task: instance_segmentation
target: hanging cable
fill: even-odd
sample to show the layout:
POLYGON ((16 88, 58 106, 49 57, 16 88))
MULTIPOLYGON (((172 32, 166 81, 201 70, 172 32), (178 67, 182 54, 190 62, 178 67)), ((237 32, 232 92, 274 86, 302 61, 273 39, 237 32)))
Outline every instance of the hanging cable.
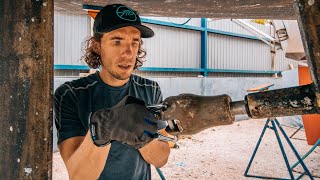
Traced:
POLYGON ((168 16, 168 20, 171 21, 169 22, 175 25, 184 25, 188 23, 192 18, 190 18, 186 21, 184 23, 180 23, 182 24, 172 22, 168 16))

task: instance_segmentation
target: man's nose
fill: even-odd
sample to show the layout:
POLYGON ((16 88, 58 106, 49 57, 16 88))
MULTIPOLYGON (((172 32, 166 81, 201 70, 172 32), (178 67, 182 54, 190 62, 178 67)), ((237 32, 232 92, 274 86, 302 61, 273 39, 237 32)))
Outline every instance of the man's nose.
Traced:
POLYGON ((124 57, 128 58, 132 58, 133 54, 133 49, 131 44, 133 44, 129 42, 125 44, 125 48, 123 54, 124 57))

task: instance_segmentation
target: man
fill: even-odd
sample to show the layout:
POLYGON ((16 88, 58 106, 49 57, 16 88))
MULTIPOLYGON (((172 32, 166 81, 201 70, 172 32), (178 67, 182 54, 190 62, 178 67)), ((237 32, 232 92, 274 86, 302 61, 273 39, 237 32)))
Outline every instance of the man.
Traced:
MULTIPOLYGON (((150 28, 143 26, 137 13, 128 7, 120 4, 113 4, 105 7, 98 13, 95 19, 93 30, 95 35, 87 41, 86 52, 84 58, 87 64, 92 68, 96 68, 100 67, 100 71, 90 76, 62 84, 55 92, 55 121, 58 132, 58 143, 60 152, 69 174, 70 179, 115 179, 119 180, 124 179, 151 179, 150 163, 156 167, 161 167, 166 164, 170 151, 168 143, 156 140, 146 143, 138 138, 132 143, 137 143, 144 146, 139 148, 120 142, 129 139, 120 133, 134 128, 130 127, 118 128, 122 130, 113 129, 113 135, 120 137, 115 141, 110 141, 105 147, 98 147, 93 144, 92 135, 88 129, 88 125, 91 114, 101 109, 112 108, 128 95, 141 99, 147 104, 159 104, 162 100, 162 96, 160 88, 156 82, 136 76, 132 74, 133 70, 142 65, 142 59, 146 53, 141 47, 142 43, 141 38, 147 38, 151 37, 155 34, 150 28)), ((116 126, 110 125, 104 130, 108 131, 116 126)), ((143 128, 145 124, 140 124, 143 128)))

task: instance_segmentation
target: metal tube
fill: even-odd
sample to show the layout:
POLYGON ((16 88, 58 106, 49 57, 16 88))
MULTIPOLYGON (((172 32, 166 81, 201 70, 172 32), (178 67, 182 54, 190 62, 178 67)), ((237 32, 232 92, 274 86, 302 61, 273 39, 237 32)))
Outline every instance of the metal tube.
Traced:
POLYGON ((290 175, 290 178, 293 180, 295 179, 292 171, 290 167, 290 165, 285 151, 281 140, 277 129, 276 125, 274 121, 278 121, 275 119, 273 122, 273 120, 271 121, 272 127, 273 130, 276 136, 278 143, 280 147, 281 153, 282 151, 283 158, 284 158, 287 169, 290 175))
POLYGON ((247 114, 246 105, 245 101, 234 101, 236 102, 232 102, 230 103, 231 113, 234 115, 242 115, 247 114))
POLYGON ((51 179, 52 175, 52 122, 53 58, 53 0, 41 1, 10 0, 0 0, 0 7, 0 90, 0 150, 0 179, 51 179))
POLYGON ((260 136, 255 148, 253 153, 251 157, 248 165, 245 171, 244 176, 249 177, 251 176, 249 175, 248 174, 249 170, 252 164, 254 158, 257 152, 263 137, 266 130, 270 121, 268 118, 267 120, 260 136))
POLYGON ((319 144, 320 146, 320 137, 319 139, 308 152, 304 155, 303 156, 302 158, 301 156, 301 161, 299 159, 293 166, 292 164, 291 169, 293 169, 301 163, 302 159, 303 160, 311 154, 315 149, 316 148, 317 148, 319 144))
MULTIPOLYGON (((300 155, 292 143, 289 138, 286 134, 284 130, 281 126, 279 122, 277 121, 279 120, 275 120, 275 122, 274 122, 272 121, 274 127, 275 127, 275 123, 277 123, 276 124, 279 128, 287 142, 297 158, 301 164, 303 168, 305 171, 305 172, 310 178, 312 180, 314 179, 311 173, 303 161, 303 160, 300 156, 300 155)), ((292 173, 291 167, 289 166, 288 165, 290 164, 287 164, 288 170, 292 173)), ((280 138, 281 137, 277 137, 279 141, 280 138)))
POLYGON ((184 135, 197 133, 207 128, 215 126, 227 125, 232 124, 235 120, 235 116, 231 113, 230 106, 231 99, 228 95, 210 96, 202 96, 191 94, 180 94, 182 95, 168 97, 164 102, 168 105, 168 109, 162 113, 162 117, 170 122, 169 127, 171 123, 174 129, 183 130, 182 133, 184 135))
POLYGON ((316 97, 313 85, 304 85, 306 86, 301 86, 289 88, 279 89, 270 91, 255 93, 250 94, 245 97, 247 102, 248 112, 249 117, 254 118, 280 117, 287 116, 309 114, 313 114, 317 113, 316 101, 316 97))

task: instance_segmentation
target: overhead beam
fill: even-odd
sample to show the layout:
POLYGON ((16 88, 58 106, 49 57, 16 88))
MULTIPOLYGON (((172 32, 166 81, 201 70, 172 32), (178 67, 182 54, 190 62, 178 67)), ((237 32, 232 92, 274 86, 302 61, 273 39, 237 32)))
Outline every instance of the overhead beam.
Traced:
POLYGON ((52 175, 52 102, 53 80, 53 0, 35 0, 31 1, 19 0, 0 0, 0 7, 0 100, 0 180, 23 179, 51 179, 52 175))
POLYGON ((297 19, 292 5, 294 0, 208 0, 204 1, 186 0, 143 0, 139 1, 133 0, 55 0, 55 10, 58 10, 86 14, 82 9, 82 5, 104 6, 108 4, 121 3, 129 6, 140 13, 140 15, 147 16, 181 17, 196 18, 212 18, 235 19, 297 19))

